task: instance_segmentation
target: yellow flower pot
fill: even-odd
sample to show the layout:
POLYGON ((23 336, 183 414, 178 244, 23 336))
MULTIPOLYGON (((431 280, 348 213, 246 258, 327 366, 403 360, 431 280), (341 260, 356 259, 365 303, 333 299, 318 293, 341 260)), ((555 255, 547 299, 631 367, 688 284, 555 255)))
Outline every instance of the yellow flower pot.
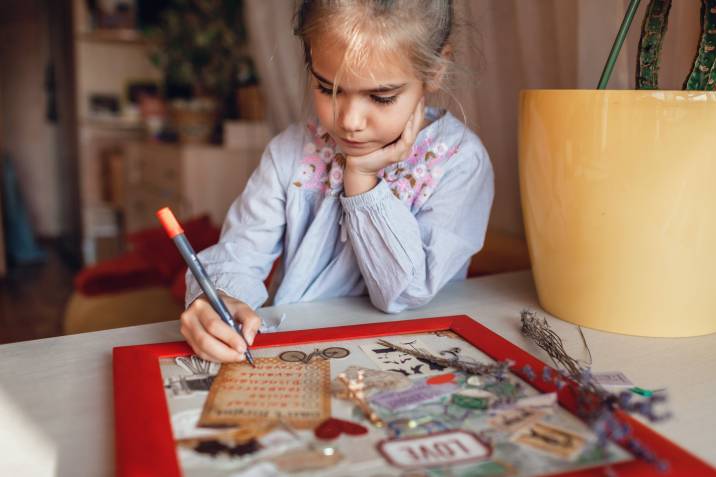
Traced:
POLYGON ((519 167, 522 207, 533 273, 541 306, 548 312, 566 321, 592 328, 633 335, 667 337, 695 336, 716 332, 716 92, 669 91, 528 90, 520 94, 519 167))

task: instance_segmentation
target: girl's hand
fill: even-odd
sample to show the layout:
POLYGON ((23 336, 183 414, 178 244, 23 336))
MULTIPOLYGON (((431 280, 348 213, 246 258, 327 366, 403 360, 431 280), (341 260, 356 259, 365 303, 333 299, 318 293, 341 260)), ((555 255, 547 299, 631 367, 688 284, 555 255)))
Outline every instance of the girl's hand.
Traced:
POLYGON ((344 172, 344 191, 347 197, 366 192, 374 187, 377 183, 376 175, 378 171, 390 165, 404 160, 411 148, 422 126, 424 115, 424 99, 421 99, 416 106, 415 110, 408 120, 400 137, 394 142, 372 153, 362 156, 347 156, 344 172))
MULTIPOLYGON (((197 355, 203 359, 214 362, 235 362, 243 360, 246 344, 240 335, 228 325, 222 321, 207 299, 202 295, 193 302, 182 314, 180 319, 181 327, 180 331, 197 355)), ((251 345, 259 329, 261 321, 257 314, 246 304, 236 299, 224 295, 220 295, 235 320, 242 324, 242 331, 247 343, 251 345)))

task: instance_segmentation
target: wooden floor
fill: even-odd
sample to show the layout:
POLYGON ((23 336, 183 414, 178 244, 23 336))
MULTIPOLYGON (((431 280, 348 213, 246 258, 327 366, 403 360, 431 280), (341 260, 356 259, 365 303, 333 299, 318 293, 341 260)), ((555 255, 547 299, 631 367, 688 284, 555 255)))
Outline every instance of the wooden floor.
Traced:
POLYGON ((72 279, 77 270, 62 257, 57 246, 53 242, 42 243, 48 252, 48 260, 45 264, 10 267, 5 278, 0 278, 0 344, 50 337, 62 334, 62 320, 65 304, 72 292, 72 279))

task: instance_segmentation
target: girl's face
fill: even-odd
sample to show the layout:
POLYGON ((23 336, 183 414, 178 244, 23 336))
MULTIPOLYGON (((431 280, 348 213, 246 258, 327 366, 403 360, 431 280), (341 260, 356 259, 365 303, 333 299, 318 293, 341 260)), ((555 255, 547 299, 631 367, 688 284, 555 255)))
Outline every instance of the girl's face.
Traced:
POLYGON ((312 48, 311 83, 315 108, 321 125, 339 145, 343 152, 352 156, 362 156, 375 151, 397 140, 403 131, 409 118, 425 92, 423 83, 411 73, 404 61, 375 60, 369 57, 362 68, 346 68, 339 79, 339 85, 334 102, 333 95, 333 84, 340 68, 345 50, 339 42, 324 34, 311 43, 317 46, 312 48))

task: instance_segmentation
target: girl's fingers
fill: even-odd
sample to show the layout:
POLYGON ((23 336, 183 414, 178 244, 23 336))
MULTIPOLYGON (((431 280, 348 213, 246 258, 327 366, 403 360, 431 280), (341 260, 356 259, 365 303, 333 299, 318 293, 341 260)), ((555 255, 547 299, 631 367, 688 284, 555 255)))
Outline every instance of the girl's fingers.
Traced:
POLYGON ((418 103, 413 113, 407 123, 399 141, 395 144, 397 153, 394 162, 398 162, 403 159, 413 145, 421 128, 424 116, 424 99, 421 99, 418 103))
POLYGON ((244 340, 228 325, 222 321, 204 297, 196 300, 181 316, 181 332, 187 340, 195 352, 202 358, 218 362, 230 362, 242 360, 246 345, 244 340))
POLYGON ((412 146, 421 128, 423 122, 424 114, 424 99, 421 99, 418 103, 409 123, 406 127, 406 134, 404 134, 405 143, 408 148, 412 146))
POLYGON ((247 306, 245 310, 242 310, 240 318, 242 326, 242 333, 246 341, 250 345, 252 345, 256 335, 259 331, 261 323, 260 317, 252 310, 247 306))
POLYGON ((200 348, 199 348, 195 342, 191 332, 186 331, 182 327, 182 332, 187 342, 190 346, 196 355, 203 359, 207 361, 215 362, 219 362, 217 358, 212 356, 205 352, 200 348))
POLYGON ((425 101, 423 97, 418 104, 417 108, 415 121, 414 126, 414 137, 417 137, 417 135, 420 131, 424 120, 425 110, 425 101))
POLYGON ((227 300, 227 306, 233 317, 241 326, 241 331, 244 338, 250 346, 259 330, 261 323, 261 319, 250 306, 242 302, 227 300))
POLYGON ((246 344, 240 335, 228 325, 222 321, 212 308, 212 310, 208 310, 204 313, 199 314, 199 321, 205 332, 224 343, 230 348, 242 355, 246 349, 246 344))
POLYGON ((237 362, 244 359, 244 354, 228 346, 224 343, 205 332, 193 338, 197 348, 207 355, 209 361, 221 363, 228 362, 237 362))
POLYGON ((243 359, 243 354, 232 348, 207 332, 200 320, 197 316, 193 316, 191 320, 187 323, 182 320, 182 333, 185 337, 196 354, 203 359, 215 362, 235 362, 243 359))

